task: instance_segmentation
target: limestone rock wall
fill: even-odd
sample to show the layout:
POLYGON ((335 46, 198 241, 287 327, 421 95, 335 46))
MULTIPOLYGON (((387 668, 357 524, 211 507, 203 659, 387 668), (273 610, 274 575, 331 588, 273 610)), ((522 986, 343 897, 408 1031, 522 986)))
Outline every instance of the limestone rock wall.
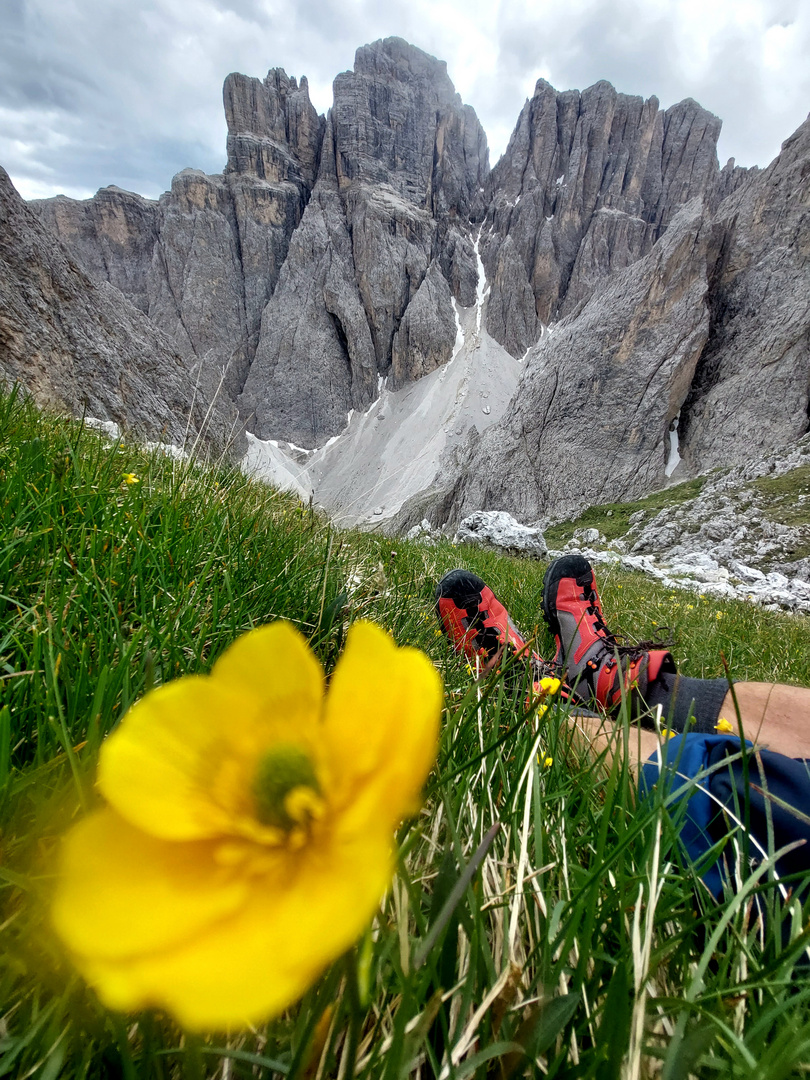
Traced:
POLYGON ((690 99, 662 112, 655 96, 647 100, 618 93, 607 81, 584 90, 559 93, 543 80, 538 81, 533 98, 526 103, 505 154, 492 173, 493 196, 483 236, 482 253, 492 285, 487 330, 517 358, 540 338, 541 328, 576 310, 608 275, 627 266, 650 250, 679 208, 695 196, 707 196, 720 181, 715 149, 722 122, 690 99))
POLYGON ((680 421, 681 453, 690 473, 738 463, 791 444, 808 430, 810 393, 810 119, 785 142, 775 162, 721 202, 713 223, 720 250, 712 269, 709 299, 710 329, 680 421))
POLYGON ((170 339, 207 398, 224 392, 256 436, 315 448, 344 430, 351 410, 366 410, 385 384, 394 391, 428 375, 451 359, 461 324, 485 331, 526 366, 515 397, 498 426, 456 461, 441 498, 451 513, 498 508, 532 518, 583 503, 630 497, 666 482, 671 426, 678 422, 678 479, 791 442, 810 425, 809 279, 810 132, 804 124, 767 170, 718 167, 716 147, 721 121, 689 99, 662 111, 657 100, 622 95, 604 81, 582 91, 558 92, 541 79, 522 110, 505 156, 490 172, 486 139, 473 110, 460 102, 443 63, 395 37, 358 48, 353 69, 336 76, 331 113, 319 118, 310 102, 307 84, 273 68, 264 80, 231 74, 224 84, 228 164, 220 176, 185 169, 156 203, 110 187, 85 203, 59 198, 31 205, 90 275, 116 287, 170 339))
POLYGON ((0 377, 5 384, 20 383, 39 404, 112 421, 141 437, 193 446, 199 433, 212 451, 239 454, 246 446, 234 407, 226 398, 198 391, 196 375, 171 339, 109 283, 95 280, 78 264, 18 195, 4 170, 0 169, 0 377))
POLYGON ((326 121, 318 178, 312 199, 291 244, 282 277, 264 315, 259 343, 239 404, 251 430, 261 438, 281 438, 309 448, 345 428, 349 410, 368 407, 377 392, 378 377, 389 377, 397 387, 423 376, 450 358, 457 332, 451 297, 469 306, 474 300, 478 277, 470 232, 470 218, 483 216, 488 163, 487 141, 473 111, 462 104, 448 77, 445 64, 394 37, 357 50, 354 70, 337 76, 334 85, 334 105, 326 121))
POLYGON ((223 388, 232 399, 241 392, 258 342, 262 313, 275 288, 293 233, 299 224, 317 175, 324 124, 310 102, 305 78, 300 86, 281 69, 274 69, 264 81, 233 74, 226 79, 223 92, 228 132, 228 163, 224 174, 209 176, 197 170, 184 170, 173 179, 171 190, 154 203, 115 188, 102 189, 93 199, 84 202, 60 197, 31 204, 91 275, 116 286, 173 339, 184 355, 202 362, 207 385, 223 388))
POLYGON ((467 457, 454 497, 450 519, 458 520, 477 509, 504 509, 526 522, 600 502, 636 498, 665 482, 667 432, 686 395, 710 327, 706 304, 707 258, 711 235, 705 224, 701 199, 694 199, 674 218, 663 238, 647 255, 617 275, 588 302, 578 316, 565 319, 529 354, 519 383, 504 418, 485 433, 467 457))

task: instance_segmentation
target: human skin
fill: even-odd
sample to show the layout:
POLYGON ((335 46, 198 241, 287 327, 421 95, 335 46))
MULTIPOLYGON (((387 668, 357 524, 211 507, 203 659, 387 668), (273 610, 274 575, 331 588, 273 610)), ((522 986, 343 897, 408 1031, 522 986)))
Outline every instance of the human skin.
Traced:
MULTIPOLYGON (((810 758, 810 689, 780 684, 753 682, 739 682, 726 694, 719 715, 732 725, 733 734, 743 734, 745 738, 761 747, 794 758, 810 758)), ((572 714, 570 721, 578 735, 578 740, 598 755, 605 754, 610 762, 616 752, 625 750, 625 740, 617 738, 616 727, 604 717, 572 714)), ((654 753, 659 743, 658 732, 645 728, 633 726, 626 744, 626 751, 634 771, 654 753)))

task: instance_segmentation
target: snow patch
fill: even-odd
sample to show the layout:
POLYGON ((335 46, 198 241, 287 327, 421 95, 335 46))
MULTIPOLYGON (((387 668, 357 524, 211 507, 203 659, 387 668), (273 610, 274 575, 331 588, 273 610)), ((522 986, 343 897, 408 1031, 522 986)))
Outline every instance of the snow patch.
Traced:
POLYGON ((113 421, 107 420, 103 420, 91 417, 85 417, 84 422, 85 426, 89 427, 102 433, 112 440, 115 441, 121 438, 121 430, 118 424, 113 421))
POLYGON ((476 336, 480 336, 481 329, 483 305, 490 291, 486 278, 485 270, 479 249, 482 227, 480 227, 473 245, 476 258, 478 277, 476 296, 476 336))
POLYGON ((680 415, 680 410, 670 425, 669 436, 669 454, 667 463, 665 469, 665 476, 670 477, 677 467, 681 460, 679 451, 678 427, 680 415))
POLYGON ((147 442, 143 444, 145 449, 149 452, 156 451, 173 460, 186 461, 190 459, 190 454, 180 447, 174 444, 159 442, 147 442))
POLYGON ((457 355, 463 346, 465 338, 461 324, 457 301, 455 297, 451 297, 451 302, 454 314, 456 326, 456 336, 452 353, 451 360, 457 355))

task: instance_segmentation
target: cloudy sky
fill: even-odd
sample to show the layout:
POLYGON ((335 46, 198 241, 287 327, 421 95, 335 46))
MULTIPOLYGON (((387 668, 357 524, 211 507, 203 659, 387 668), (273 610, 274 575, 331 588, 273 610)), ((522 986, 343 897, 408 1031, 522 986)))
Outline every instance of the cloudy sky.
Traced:
POLYGON ((313 102, 320 112, 329 109, 333 76, 352 67, 356 47, 381 37, 397 34, 447 62, 449 73, 464 101, 474 106, 488 135, 493 165, 503 150, 523 104, 541 75, 558 89, 583 88, 605 77, 623 92, 658 97, 664 107, 691 96, 725 121, 719 149, 721 164, 731 155, 742 165, 767 164, 810 111, 810 2, 804 0, 516 0, 145 0, 0 0, 0 160, 25 198, 63 193, 82 198, 111 183, 155 198, 184 166, 220 172, 225 162, 225 129, 221 93, 222 81, 231 70, 261 76, 277 65, 296 77, 308 75, 313 102))

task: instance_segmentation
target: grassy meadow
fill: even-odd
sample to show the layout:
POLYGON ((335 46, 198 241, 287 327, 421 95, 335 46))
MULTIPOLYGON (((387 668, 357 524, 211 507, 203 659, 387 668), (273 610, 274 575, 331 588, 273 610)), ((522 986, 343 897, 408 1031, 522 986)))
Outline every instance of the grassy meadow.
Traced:
MULTIPOLYGON (((441 542, 434 546, 333 529, 319 515, 225 466, 191 467, 123 442, 111 443, 72 420, 43 416, 20 396, 0 398, 0 820, 0 1077, 74 1078, 365 1078, 652 1077, 800 1077, 810 1073, 810 913, 763 866, 753 875, 744 868, 722 902, 714 902, 676 842, 680 809, 664 786, 639 806, 633 775, 623 760, 587 753, 563 707, 552 706, 539 723, 526 713, 524 690, 508 670, 475 683, 464 660, 450 652, 431 612, 435 580, 462 564, 484 576, 546 657, 554 651, 539 614, 544 565, 441 542), (353 621, 370 618, 430 655, 445 681, 445 705, 439 754, 420 813, 401 827, 397 873, 368 932, 312 986, 299 1004, 260 1028, 189 1036, 159 1010, 125 1016, 106 1010, 73 969, 50 926, 48 910, 60 837, 99 798, 93 786, 98 746, 133 703, 152 687, 184 674, 204 672, 239 634, 280 617, 299 626, 329 673, 353 621), (754 898, 769 912, 764 928, 755 917, 754 898)), ((731 676, 810 685, 810 621, 665 589, 648 579, 611 570, 598 576, 610 624, 646 639, 666 625, 683 672, 704 677, 731 676)), ((614 738, 632 740, 632 729, 620 718, 614 738)))

